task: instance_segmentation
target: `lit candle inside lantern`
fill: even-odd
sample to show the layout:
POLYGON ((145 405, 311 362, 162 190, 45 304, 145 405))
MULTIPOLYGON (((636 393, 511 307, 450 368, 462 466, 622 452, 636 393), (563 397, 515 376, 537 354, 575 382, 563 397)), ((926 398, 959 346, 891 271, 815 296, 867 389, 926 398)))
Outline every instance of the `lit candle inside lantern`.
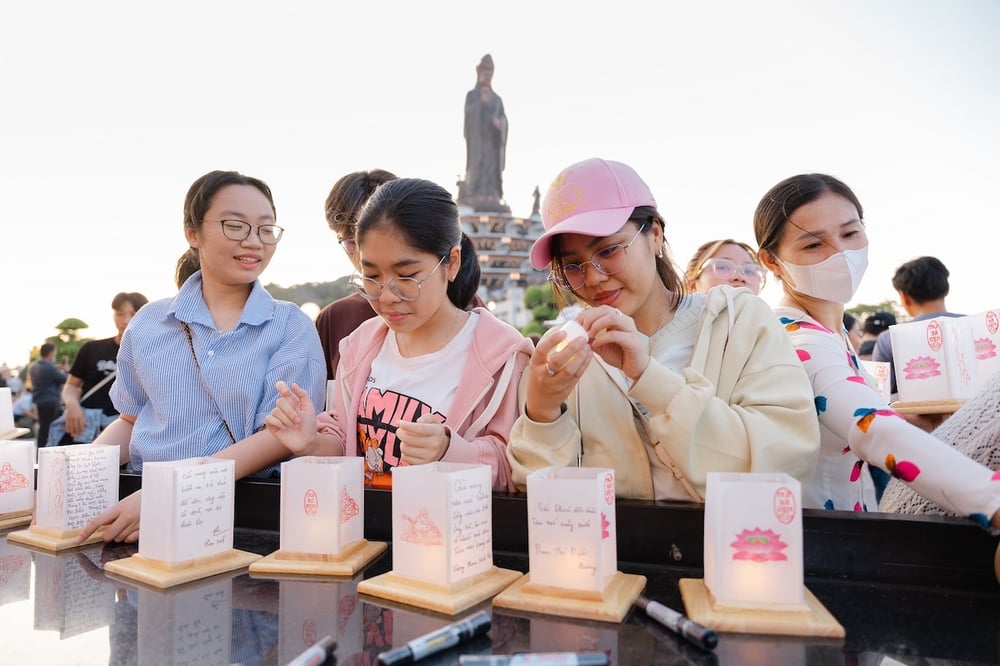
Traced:
POLYGON ((561 326, 559 330, 566 332, 566 338, 558 343, 555 347, 553 351, 558 352, 565 348, 574 338, 580 337, 587 338, 587 332, 581 325, 574 320, 570 320, 561 326))
POLYGON ((282 463, 281 508, 281 550, 299 553, 338 555, 363 538, 363 458, 352 457, 301 457, 282 463))

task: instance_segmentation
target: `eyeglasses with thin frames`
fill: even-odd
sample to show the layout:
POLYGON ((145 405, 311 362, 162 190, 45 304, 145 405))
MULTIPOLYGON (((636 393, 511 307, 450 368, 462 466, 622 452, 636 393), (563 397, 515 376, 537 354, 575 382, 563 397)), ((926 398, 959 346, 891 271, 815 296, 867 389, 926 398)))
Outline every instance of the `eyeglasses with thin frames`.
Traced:
POLYGON ((339 238, 338 241, 342 248, 347 254, 352 255, 357 252, 357 241, 353 238, 339 238))
POLYGON ((422 284, 428 280, 438 269, 447 257, 445 254, 439 261, 432 271, 425 277, 418 280, 411 277, 395 277, 383 283, 356 273, 351 278, 351 283, 361 296, 369 301, 374 301, 380 298, 384 287, 388 286, 392 294, 404 301, 414 301, 420 296, 422 284))
POLYGON ((589 264, 602 275, 612 275, 624 269, 627 252, 647 226, 647 223, 642 223, 637 232, 627 244, 616 243, 595 251, 588 261, 572 264, 566 264, 551 272, 548 278, 563 290, 574 290, 582 288, 586 281, 586 271, 585 266, 589 264))
POLYGON ((702 274, 706 268, 710 268, 715 276, 724 280, 729 280, 738 274, 745 282, 757 283, 763 279, 764 272, 762 268, 755 263, 737 264, 730 259, 713 257, 704 262, 698 273, 698 277, 702 274))
POLYGON ((256 229, 258 237, 263 244, 274 245, 279 242, 283 234, 284 229, 278 225, 272 224, 267 224, 256 226, 244 221, 235 219, 224 219, 219 221, 225 237, 231 240, 242 241, 248 238, 252 230, 256 229))

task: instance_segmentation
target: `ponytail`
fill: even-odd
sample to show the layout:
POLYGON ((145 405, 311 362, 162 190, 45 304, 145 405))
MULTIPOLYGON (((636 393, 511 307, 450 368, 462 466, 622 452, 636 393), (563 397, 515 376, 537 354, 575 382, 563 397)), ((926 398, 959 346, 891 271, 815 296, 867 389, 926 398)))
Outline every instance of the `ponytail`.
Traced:
POLYGON ((462 232, 460 245, 461 253, 460 266, 455 278, 448 286, 447 293, 450 301, 462 310, 468 309, 474 298, 479 287, 481 271, 480 266, 474 245, 466 234, 462 232))
POLYGON ((200 260, 197 250, 193 248, 189 248, 177 261, 175 272, 175 282, 178 288, 181 288, 186 281, 192 274, 200 269, 200 260))

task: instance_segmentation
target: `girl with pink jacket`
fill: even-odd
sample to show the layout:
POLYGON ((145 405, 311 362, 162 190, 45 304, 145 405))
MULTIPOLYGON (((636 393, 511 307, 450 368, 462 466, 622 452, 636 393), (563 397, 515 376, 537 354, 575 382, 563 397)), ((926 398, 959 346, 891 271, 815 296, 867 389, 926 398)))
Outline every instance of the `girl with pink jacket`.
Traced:
POLYGON ((393 467, 439 461, 490 464, 494 490, 514 490, 505 446, 518 411, 517 382, 531 357, 532 343, 519 332, 481 308, 466 310, 479 285, 480 270, 474 247, 461 230, 458 208, 447 190, 424 179, 399 179, 380 185, 359 215, 357 231, 361 273, 351 278, 356 290, 370 302, 378 317, 368 321, 341 342, 339 361, 327 410, 317 415, 313 404, 299 387, 279 384, 280 397, 266 425, 284 445, 298 455, 364 455, 366 482, 374 487, 390 487, 393 467))

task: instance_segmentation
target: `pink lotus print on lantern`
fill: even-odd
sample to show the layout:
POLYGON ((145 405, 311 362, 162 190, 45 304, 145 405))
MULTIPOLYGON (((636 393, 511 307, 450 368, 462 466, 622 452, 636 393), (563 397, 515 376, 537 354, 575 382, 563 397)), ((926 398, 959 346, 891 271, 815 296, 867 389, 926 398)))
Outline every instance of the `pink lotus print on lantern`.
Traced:
POLYGON ((909 380, 927 379, 941 375, 940 364, 932 357, 926 356, 912 358, 908 361, 903 369, 904 377, 909 380))
POLYGON ((601 536, 602 540, 610 538, 610 530, 609 532, 610 522, 605 513, 601 512, 601 536))
POLYGON ((763 530, 758 527, 751 530, 745 529, 737 535, 736 540, 729 545, 735 550, 733 560, 747 560, 756 562, 779 561, 787 561, 787 557, 782 551, 787 548, 788 544, 782 541, 779 534, 770 529, 763 530))
POLYGON ((986 337, 977 339, 974 341, 975 351, 977 359, 982 360, 997 357, 997 346, 990 338, 986 337))

